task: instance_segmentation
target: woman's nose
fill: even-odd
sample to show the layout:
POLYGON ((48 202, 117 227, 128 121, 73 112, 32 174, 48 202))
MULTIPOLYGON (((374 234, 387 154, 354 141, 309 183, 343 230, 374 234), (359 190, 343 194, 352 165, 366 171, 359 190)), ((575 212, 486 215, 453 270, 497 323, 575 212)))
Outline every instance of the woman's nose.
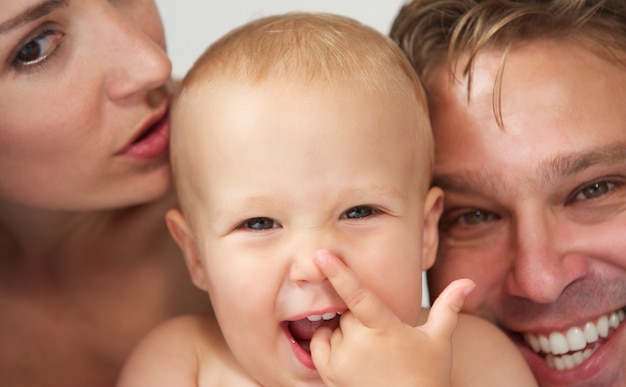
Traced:
MULTIPOLYGON (((106 47, 102 47, 109 58, 105 59, 110 67, 107 71, 106 90, 108 97, 112 100, 123 100, 138 94, 153 93, 155 89, 159 95, 170 95, 164 90, 170 78, 172 66, 164 48, 162 47, 129 19, 120 14, 115 8, 107 8, 109 25, 105 34, 101 35, 106 37, 106 47)), ((151 96, 152 101, 158 97, 151 96)), ((107 25, 103 25, 103 30, 107 25)))

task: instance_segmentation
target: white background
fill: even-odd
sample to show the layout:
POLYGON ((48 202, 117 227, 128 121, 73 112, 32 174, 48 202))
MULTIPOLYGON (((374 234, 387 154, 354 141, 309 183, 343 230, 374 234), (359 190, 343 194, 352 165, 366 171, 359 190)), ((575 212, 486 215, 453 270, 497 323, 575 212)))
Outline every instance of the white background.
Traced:
MULTIPOLYGON (((181 78, 208 45, 230 30, 253 19, 274 14, 295 11, 316 11, 342 14, 356 19, 378 30, 387 35, 392 23, 404 0, 221 0, 156 0, 165 27, 168 49, 173 65, 173 72, 175 77, 181 78)), ((423 304, 428 306, 428 292, 424 285, 423 304)))
POLYGON ((338 13, 354 18, 387 34, 396 15, 405 0, 221 0, 156 0, 165 26, 168 48, 173 64, 174 75, 179 77, 183 75, 208 45, 233 28, 258 17, 293 11, 316 11, 338 13))

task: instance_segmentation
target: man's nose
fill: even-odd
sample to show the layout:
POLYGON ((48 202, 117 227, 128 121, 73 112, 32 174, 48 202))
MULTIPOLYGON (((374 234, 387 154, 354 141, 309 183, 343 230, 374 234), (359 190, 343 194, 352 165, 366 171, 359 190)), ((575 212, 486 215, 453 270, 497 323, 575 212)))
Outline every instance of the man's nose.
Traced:
POLYGON ((522 297, 537 303, 548 303, 556 301, 568 285, 586 275, 588 271, 587 264, 581 254, 577 254, 570 246, 574 245, 567 237, 563 231, 563 225, 555 218, 548 214, 536 210, 517 217, 512 230, 513 236, 510 240, 513 262, 506 283, 508 292, 514 296, 522 297))

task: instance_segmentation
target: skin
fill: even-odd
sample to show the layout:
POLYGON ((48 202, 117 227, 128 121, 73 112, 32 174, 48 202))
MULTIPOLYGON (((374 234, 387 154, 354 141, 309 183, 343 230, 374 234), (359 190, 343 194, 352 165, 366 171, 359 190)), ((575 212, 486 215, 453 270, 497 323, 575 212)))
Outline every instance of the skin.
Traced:
POLYGON ((431 92, 431 112, 436 144, 435 181, 446 191, 438 259, 429 275, 429 285, 436 296, 449 281, 462 276, 474 280, 477 286, 464 305, 464 311, 477 314, 498 324, 514 338, 541 386, 613 386, 622 384, 626 376, 626 340, 623 325, 606 340, 601 340, 602 346, 583 364, 568 371, 554 371, 521 340, 518 333, 548 334, 554 331, 564 332, 624 307, 626 296, 626 261, 623 256, 626 227, 626 141, 624 99, 626 95, 626 71, 590 49, 589 43, 539 40, 516 46, 507 56, 501 94, 504 129, 497 126, 493 111, 493 85, 502 54, 500 50, 486 51, 479 55, 473 72, 472 91, 468 103, 467 82, 450 83, 444 65, 427 76, 426 84, 431 92))
POLYGON ((442 192, 434 189, 427 197, 424 178, 413 174, 413 167, 427 162, 427 157, 416 154, 416 147, 406 140, 406 133, 414 130, 413 116, 402 114, 394 105, 372 110, 372 98, 332 89, 295 87, 288 82, 273 81, 258 87, 242 84, 221 87, 220 91, 192 103, 195 109, 179 111, 178 127, 213 128, 185 136, 183 145, 194 165, 191 170, 199 187, 186 203, 190 214, 202 214, 177 223, 189 239, 181 244, 197 246, 198 255, 185 253, 194 283, 209 293, 225 339, 238 361, 256 381, 265 386, 323 385, 316 370, 305 367, 296 357, 282 326, 283 322, 302 319, 309 315, 346 311, 346 305, 313 261, 316 250, 325 249, 340 257, 403 322, 417 325, 421 291, 421 270, 430 264, 436 244, 437 206, 442 192), (399 127, 405 130, 384 131, 389 127, 399 127), (423 249, 429 254, 422 266, 423 249), (252 227, 269 227, 261 231, 252 227), (202 106, 213 106, 209 112, 202 106), (424 231, 425 221, 431 227, 424 231))
POLYGON ((167 233, 163 218, 166 209, 176 204, 171 194, 167 152, 170 61, 166 57, 162 24, 153 0, 110 1, 96 0, 66 1, 6 0, 0 6, 0 163, 0 334, 0 379, 8 385, 31 386, 112 386, 128 353, 145 332, 164 319, 185 312, 208 310, 205 296, 190 287, 177 248, 167 233), (148 134, 131 145, 143 132, 148 134))
POLYGON ((182 154, 180 177, 185 214, 175 209, 167 213, 168 226, 184 253, 193 283, 210 294, 217 321, 211 316, 188 316, 164 323, 143 340, 126 365, 118 386, 150 386, 158 383, 194 386, 298 386, 428 385, 433 386, 535 385, 530 373, 510 341, 495 327, 472 316, 460 316, 459 326, 452 337, 461 303, 474 284, 466 280, 454 283, 434 305, 430 315, 420 308, 421 272, 432 264, 436 248, 441 189, 428 189, 425 152, 406 139, 420 121, 414 100, 365 95, 343 85, 319 87, 274 79, 260 85, 219 83, 179 102, 174 123, 182 132, 176 150, 182 154), (343 312, 338 326, 317 329, 311 343, 313 367, 300 360, 283 326, 285 322, 329 312, 343 312), (486 373, 479 367, 496 361, 508 365, 486 373), (214 330, 219 321, 223 336, 214 330))
MULTIPOLYGON (((172 67, 164 52, 165 41, 158 13, 152 1, 135 0, 128 2, 95 1, 58 3, 51 13, 34 21, 3 32, 0 53, 4 65, 0 74, 3 92, 0 100, 3 112, 0 122, 0 172, 3 177, 0 187, 2 203, 55 210, 75 211, 97 207, 105 208, 143 202, 163 195, 169 187, 168 162, 162 153, 152 160, 121 153, 147 125, 161 117, 168 107, 169 93, 166 87, 172 67), (42 54, 30 54, 22 47, 30 41, 42 54), (51 185, 51 175, 57 179, 51 185), (44 186, 46 195, 40 194, 44 186)), ((2 7, 3 22, 7 21, 40 1, 10 1, 2 7)))

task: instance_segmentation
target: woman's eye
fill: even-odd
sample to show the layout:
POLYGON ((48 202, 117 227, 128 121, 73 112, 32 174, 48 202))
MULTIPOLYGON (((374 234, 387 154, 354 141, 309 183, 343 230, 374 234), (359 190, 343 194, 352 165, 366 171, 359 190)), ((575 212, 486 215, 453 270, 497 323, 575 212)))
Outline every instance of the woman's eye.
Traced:
POLYGON ((590 185, 586 186, 577 193, 574 200, 584 200, 597 198, 602 196, 606 194, 615 187, 615 183, 606 182, 597 182, 590 185))
POLYGON ((376 212, 377 211, 370 207, 366 206, 359 206, 348 209, 342 216, 342 218, 347 219, 345 218, 352 219, 356 219, 368 217, 376 213, 376 212))
POLYGON ((253 218, 245 221, 241 224, 240 228, 255 230, 264 230, 281 227, 274 220, 269 218, 260 217, 258 218, 253 218))
POLYGON ((57 48, 63 35, 62 33, 55 31, 47 30, 28 42, 19 49, 14 60, 16 66, 24 67, 40 63, 47 59, 57 48))

